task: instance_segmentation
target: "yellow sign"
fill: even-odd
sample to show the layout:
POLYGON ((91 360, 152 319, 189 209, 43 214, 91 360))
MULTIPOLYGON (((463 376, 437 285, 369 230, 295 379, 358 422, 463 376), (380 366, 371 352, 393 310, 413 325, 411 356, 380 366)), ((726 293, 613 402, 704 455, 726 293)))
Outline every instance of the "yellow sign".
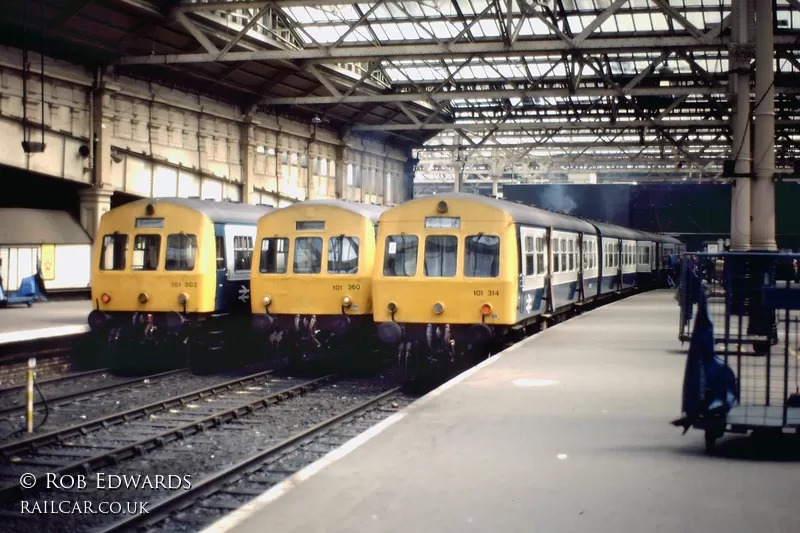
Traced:
POLYGON ((47 281, 51 281, 55 279, 55 245, 49 244, 43 244, 41 247, 41 267, 43 280, 47 281))

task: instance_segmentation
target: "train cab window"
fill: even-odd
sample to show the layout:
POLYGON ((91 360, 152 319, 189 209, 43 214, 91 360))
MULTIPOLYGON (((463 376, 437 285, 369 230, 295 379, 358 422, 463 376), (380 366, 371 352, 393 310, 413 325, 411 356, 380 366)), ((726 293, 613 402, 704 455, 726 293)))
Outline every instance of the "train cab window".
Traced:
POLYGON ((132 270, 137 271, 152 271, 158 269, 161 235, 137 235, 134 240, 134 244, 132 266, 132 270))
POLYGON ((297 274, 317 274, 321 272, 322 258, 322 250, 323 242, 321 237, 300 237, 295 239, 295 244, 293 264, 293 272, 297 274))
POLYGON ((532 276, 536 274, 535 265, 535 255, 534 236, 526 236, 524 240, 524 247, 523 252, 525 260, 525 265, 524 276, 532 276))
POLYGON ((170 271, 189 271, 194 270, 198 246, 196 235, 188 234, 172 234, 167 236, 167 242, 165 266, 165 270, 170 271))
POLYGON ((125 269, 129 238, 128 235, 118 234, 112 234, 103 236, 99 269, 101 270, 123 270, 125 269))
POLYGON ((457 265, 457 254, 458 240, 456 236, 436 235, 430 235, 426 237, 425 245, 424 268, 424 273, 426 277, 451 277, 455 276, 457 265))
POLYGON ((224 236, 218 235, 215 237, 216 251, 216 270, 223 270, 226 268, 225 261, 225 249, 224 236))
MULTIPOLYGON (((482 235, 466 236, 465 242, 464 277, 497 277, 499 273, 500 249, 500 240, 498 236, 482 235)), ((529 257, 530 257, 531 268, 533 265, 533 254, 528 255, 526 249, 526 265, 529 257)), ((532 247, 533 237, 526 237, 526 241, 530 238, 532 247)))
POLYGON ((261 249, 259 265, 259 272, 270 274, 285 274, 287 271, 288 260, 289 240, 286 238, 263 238, 261 244, 261 249))
POLYGON ((418 239, 416 236, 402 235, 394 235, 386 237, 386 245, 383 272, 384 276, 393 276, 410 277, 416 275, 418 248, 418 239))
POLYGON ((329 274, 354 274, 358 272, 359 244, 359 239, 356 237, 338 236, 329 239, 328 250, 328 263, 327 268, 329 274))
POLYGON ((545 270, 545 241, 544 237, 536 237, 536 272, 539 274, 544 274, 545 270))
POLYGON ((234 236, 234 272, 246 272, 250 270, 253 252, 253 237, 249 236, 234 236))
POLYGON ((552 239, 553 251, 553 273, 561 271, 559 267, 560 265, 560 256, 559 252, 560 248, 560 243, 559 239, 552 239))

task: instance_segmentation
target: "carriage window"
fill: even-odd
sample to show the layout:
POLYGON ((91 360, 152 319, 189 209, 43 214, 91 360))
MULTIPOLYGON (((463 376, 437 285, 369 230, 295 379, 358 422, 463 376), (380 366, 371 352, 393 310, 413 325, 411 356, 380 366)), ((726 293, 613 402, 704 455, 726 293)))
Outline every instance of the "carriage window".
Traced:
POLYGON ((330 238, 328 246, 328 273, 335 274, 354 274, 358 272, 359 240, 357 237, 352 237, 340 236, 330 238))
POLYGON ((186 234, 172 234, 167 237, 166 259, 165 270, 172 271, 189 271, 194 270, 198 246, 196 235, 186 234))
POLYGON ((224 236, 218 235, 215 240, 216 240, 216 266, 217 270, 225 270, 225 251, 224 236))
POLYGON ((253 252, 253 237, 249 236, 234 236, 234 271, 239 272, 250 271, 253 252))
POLYGON ((544 237, 536 237, 536 261, 537 273, 542 274, 545 272, 545 268, 544 237))
POLYGON ((649 246, 644 248, 643 252, 644 257, 643 264, 645 264, 649 265, 651 261, 650 258, 650 248, 649 246))
POLYGON ((293 265, 293 272, 300 274, 317 274, 321 272, 322 254, 322 239, 318 237, 301 237, 295 239, 295 245, 293 265))
POLYGON ((128 235, 116 234, 104 236, 102 243, 100 262, 100 270, 125 270, 126 256, 128 248, 128 235))
POLYGON ((561 271, 566 272, 568 268, 568 258, 567 239, 561 239, 561 243, 560 247, 561 253, 561 271))
POLYGON ((568 247, 569 253, 568 257, 569 261, 569 271, 575 270, 575 246, 573 240, 568 240, 568 247))
POLYGON ((583 252, 583 259, 582 257, 583 269, 585 270, 589 268, 589 247, 590 243, 588 241, 584 241, 583 252))
MULTIPOLYGON (((478 235, 467 236, 465 240, 465 252, 464 277, 497 277, 499 273, 500 247, 500 240, 498 236, 478 235)), ((532 252, 529 256, 526 249, 526 265, 530 257, 530 265, 532 270, 533 262, 533 257, 532 252)), ((526 248, 528 239, 531 241, 531 253, 533 237, 526 237, 526 248)))
POLYGON ((534 256, 535 252, 534 247, 534 236, 526 236, 524 242, 524 250, 523 250, 525 261, 525 268, 524 275, 529 276, 535 275, 536 271, 535 272, 534 256))
POLYGON ((418 240, 417 236, 397 235, 386 237, 386 243, 383 273, 386 276, 397 276, 410 277, 416 275, 418 247, 418 240))
POLYGON ((560 248, 559 239, 552 239, 553 251, 553 273, 559 272, 560 258, 559 250, 560 248))
POLYGON ((132 270, 142 271, 141 270, 151 271, 157 269, 159 260, 160 240, 160 235, 137 235, 134 241, 134 245, 132 265, 132 270))
POLYGON ((456 236, 435 235, 427 236, 425 241, 424 274, 428 277, 451 277, 455 276, 457 265, 456 261, 458 240, 456 236))
POLYGON ((287 238, 262 238, 261 251, 259 263, 259 272, 269 274, 284 274, 287 272, 289 241, 287 238))

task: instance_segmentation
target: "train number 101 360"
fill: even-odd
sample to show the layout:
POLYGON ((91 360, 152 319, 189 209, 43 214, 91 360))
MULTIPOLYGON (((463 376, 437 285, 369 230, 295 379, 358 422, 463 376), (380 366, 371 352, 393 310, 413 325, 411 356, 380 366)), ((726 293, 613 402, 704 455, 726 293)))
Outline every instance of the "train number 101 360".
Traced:
MULTIPOLYGON (((360 284, 346 284, 347 290, 360 290, 360 284)), ((345 286, 341 284, 337 284, 333 285, 333 290, 338 291, 339 291, 343 290, 345 286)))
POLYGON ((499 297, 500 295, 500 291, 498 290, 491 289, 486 291, 482 290, 473 290, 473 295, 476 296, 494 296, 499 297))

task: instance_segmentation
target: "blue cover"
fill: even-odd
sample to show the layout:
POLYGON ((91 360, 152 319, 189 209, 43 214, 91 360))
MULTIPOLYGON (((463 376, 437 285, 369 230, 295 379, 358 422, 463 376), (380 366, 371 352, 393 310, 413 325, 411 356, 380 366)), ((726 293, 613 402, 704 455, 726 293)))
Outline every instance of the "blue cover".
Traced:
POLYGON ((736 378, 732 369, 715 354, 714 345, 713 325, 709 317, 705 292, 700 290, 698 295, 698 312, 691 339, 686 365, 684 378, 682 410, 687 417, 698 418, 713 411, 717 414, 725 414, 730 410, 738 399, 736 378))

